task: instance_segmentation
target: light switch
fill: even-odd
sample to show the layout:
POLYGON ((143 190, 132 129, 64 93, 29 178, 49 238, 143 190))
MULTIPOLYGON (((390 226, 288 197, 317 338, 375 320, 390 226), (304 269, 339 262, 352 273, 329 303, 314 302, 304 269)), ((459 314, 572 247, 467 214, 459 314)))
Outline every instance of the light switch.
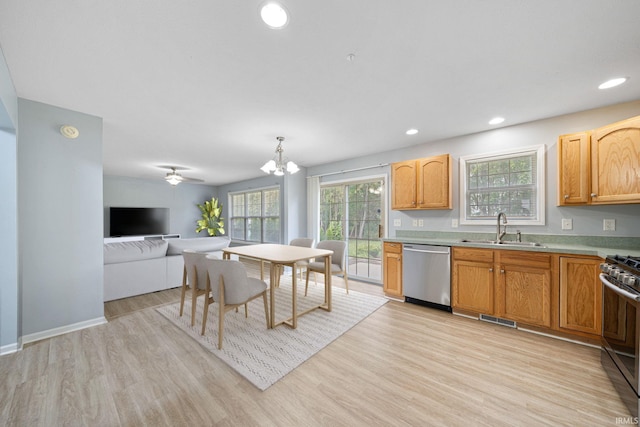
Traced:
POLYGON ((424 221, 423 219, 419 219, 418 222, 418 226, 420 227, 424 227, 424 221))
POLYGON ((400 227, 401 225, 401 219, 394 219, 394 221, 393 225, 396 227, 400 227))
POLYGON ((562 221, 562 230, 572 230, 573 226, 572 221, 572 219, 568 218, 563 218, 562 221))
POLYGON ((413 219, 412 221, 412 225, 413 227, 417 227, 418 226, 418 222, 417 219, 413 219))

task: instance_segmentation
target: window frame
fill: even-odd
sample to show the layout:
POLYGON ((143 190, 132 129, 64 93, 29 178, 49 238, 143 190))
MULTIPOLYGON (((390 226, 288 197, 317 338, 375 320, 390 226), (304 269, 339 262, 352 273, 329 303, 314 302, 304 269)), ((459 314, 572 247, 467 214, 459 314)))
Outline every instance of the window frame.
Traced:
POLYGON ((536 190, 536 210, 535 214, 531 219, 515 218, 510 218, 507 213, 509 225, 545 225, 546 198, 545 175, 546 168, 545 163, 545 154, 546 146, 543 144, 532 146, 522 147, 496 152, 463 156, 459 158, 460 204, 460 214, 459 223, 462 225, 495 225, 497 219, 493 218, 489 219, 488 218, 476 219, 467 217, 468 193, 467 182, 468 178, 467 173, 467 163, 479 161, 486 162, 490 161, 530 155, 534 155, 536 159, 536 177, 534 187, 536 190))
POLYGON ((250 244, 273 243, 282 243, 282 191, 280 185, 238 191, 229 192, 227 197, 230 215, 229 216, 229 232, 230 236, 233 241, 242 242, 250 244), (276 219, 279 225, 278 242, 265 242, 265 221, 276 219), (266 209, 266 202, 265 193, 274 190, 278 191, 278 199, 277 203, 278 209, 278 215, 265 215, 266 209), (260 205, 260 216, 249 215, 249 208, 248 204, 250 199, 249 193, 260 193, 261 202, 260 205), (247 240, 248 220, 260 220, 260 240, 247 240), (234 211, 233 198, 238 195, 244 195, 244 200, 243 211, 244 215, 240 216, 234 216, 234 211), (233 224, 236 219, 243 219, 243 240, 233 236, 233 224))

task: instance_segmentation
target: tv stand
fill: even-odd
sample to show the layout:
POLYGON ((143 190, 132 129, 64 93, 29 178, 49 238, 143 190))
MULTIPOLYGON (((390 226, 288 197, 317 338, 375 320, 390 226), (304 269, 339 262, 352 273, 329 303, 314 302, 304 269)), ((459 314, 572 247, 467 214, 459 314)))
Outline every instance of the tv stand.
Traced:
POLYGON ((180 234, 167 234, 165 235, 151 235, 129 236, 113 236, 104 238, 104 243, 110 243, 131 241, 152 240, 162 240, 177 239, 181 237, 180 234))

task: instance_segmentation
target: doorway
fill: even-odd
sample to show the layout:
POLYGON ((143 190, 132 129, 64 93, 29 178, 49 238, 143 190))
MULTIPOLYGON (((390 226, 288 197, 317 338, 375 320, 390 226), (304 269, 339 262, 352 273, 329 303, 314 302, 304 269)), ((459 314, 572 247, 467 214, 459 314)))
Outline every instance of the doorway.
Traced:
POLYGON ((319 220, 320 240, 346 240, 348 247, 348 276, 356 279, 376 283, 382 283, 382 244, 384 217, 384 178, 378 177, 364 180, 323 184, 320 189, 320 211, 319 220))

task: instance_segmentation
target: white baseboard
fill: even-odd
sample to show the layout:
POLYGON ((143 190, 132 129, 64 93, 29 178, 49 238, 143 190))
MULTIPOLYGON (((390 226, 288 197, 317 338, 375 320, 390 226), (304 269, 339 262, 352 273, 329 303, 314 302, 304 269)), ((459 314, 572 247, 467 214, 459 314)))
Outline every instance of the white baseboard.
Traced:
POLYGON ((98 318, 92 319, 85 321, 48 330, 23 336, 22 339, 23 344, 34 342, 60 335, 79 330, 103 324, 107 323, 106 317, 100 317, 98 318))
POLYGON ((0 356, 6 355, 9 354, 14 353, 21 349, 21 347, 18 343, 15 343, 11 344, 0 347, 0 356))

